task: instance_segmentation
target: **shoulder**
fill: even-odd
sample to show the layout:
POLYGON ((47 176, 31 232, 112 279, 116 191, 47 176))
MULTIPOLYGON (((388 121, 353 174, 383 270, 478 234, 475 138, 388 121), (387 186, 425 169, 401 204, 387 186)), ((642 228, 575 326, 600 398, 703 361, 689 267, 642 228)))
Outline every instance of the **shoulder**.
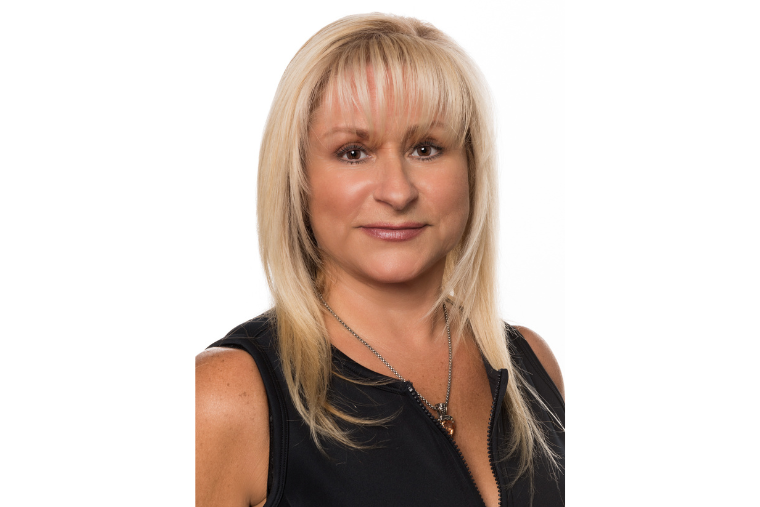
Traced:
POLYGON ((547 342, 539 335, 527 327, 521 326, 513 326, 526 341, 548 375, 553 382, 564 399, 565 395, 563 377, 558 363, 547 342))
POLYGON ((252 357, 246 351, 229 348, 211 347, 196 357, 196 403, 197 415, 204 417, 204 422, 213 423, 220 419, 224 420, 225 425, 246 425, 250 419, 246 416, 259 414, 268 412, 267 396, 261 376, 252 357))
POLYGON ((211 505, 258 504, 265 498, 268 471, 269 433, 269 412, 266 392, 260 374, 252 357, 245 351, 235 349, 211 347, 196 357, 196 487, 197 505, 211 505))
MULTIPOLYGON (((196 368, 195 366, 197 394, 204 396, 211 396, 221 402, 232 401, 237 403, 236 398, 228 399, 231 393, 242 388, 260 388, 261 392, 265 394, 261 376, 251 355, 245 351, 233 348, 227 348, 212 346, 196 356, 196 368)), ((243 403, 246 407, 250 403, 243 403)))

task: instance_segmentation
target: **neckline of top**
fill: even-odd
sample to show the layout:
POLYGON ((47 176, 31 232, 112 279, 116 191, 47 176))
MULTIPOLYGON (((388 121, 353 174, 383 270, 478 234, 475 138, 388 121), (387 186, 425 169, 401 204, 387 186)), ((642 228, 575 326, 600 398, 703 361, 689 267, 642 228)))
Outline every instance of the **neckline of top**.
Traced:
POLYGON ((378 383, 377 386, 391 386, 397 389, 406 390, 406 383, 400 379, 381 374, 362 365, 350 357, 338 348, 331 344, 332 355, 333 359, 333 364, 354 374, 359 376, 363 380, 367 380, 378 383))
MULTIPOLYGON (((395 389, 406 390, 406 383, 412 384, 408 380, 405 382, 398 378, 382 374, 368 368, 359 363, 350 357, 338 348, 331 344, 332 355, 334 365, 337 361, 337 366, 344 368, 364 379, 374 382, 378 382, 378 386, 393 386, 395 389)), ((499 377, 500 371, 493 368, 481 353, 482 360, 485 367, 487 376, 492 381, 499 377)))

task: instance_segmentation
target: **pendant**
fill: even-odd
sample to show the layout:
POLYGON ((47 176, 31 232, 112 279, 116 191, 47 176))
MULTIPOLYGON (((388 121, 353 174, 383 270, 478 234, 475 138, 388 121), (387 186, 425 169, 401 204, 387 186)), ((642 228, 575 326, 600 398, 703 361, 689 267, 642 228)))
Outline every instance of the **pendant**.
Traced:
POLYGON ((439 413, 438 421, 447 432, 449 436, 453 438, 455 431, 455 422, 452 416, 447 414, 447 405, 443 403, 439 403, 433 408, 439 413))
POLYGON ((441 418, 439 416, 439 421, 445 430, 448 432, 449 436, 453 438, 455 430, 455 423, 453 417, 449 416, 450 415, 446 415, 441 418))

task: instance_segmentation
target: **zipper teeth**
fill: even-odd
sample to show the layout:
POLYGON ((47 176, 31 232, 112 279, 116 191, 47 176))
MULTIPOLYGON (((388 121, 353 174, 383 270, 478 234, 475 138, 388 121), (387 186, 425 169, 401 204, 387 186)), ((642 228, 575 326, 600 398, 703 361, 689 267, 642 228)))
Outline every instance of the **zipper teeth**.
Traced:
MULTIPOLYGON (((408 389, 413 395, 418 404, 433 422, 438 426, 454 447, 459 457, 467 472, 469 478, 484 505, 485 503, 468 465, 461 451, 454 440, 445 429, 439 424, 437 419, 432 415, 420 399, 420 395, 416 391, 411 384, 408 384, 408 389)), ((489 430, 488 434, 489 450, 489 461, 491 456, 490 443, 490 419, 489 421, 489 430)), ((499 491, 499 505, 501 505, 501 494, 499 491)), ((495 472, 493 465, 493 461, 491 459, 492 469, 495 472)))
POLYGON ((492 404, 491 411, 489 418, 487 438, 488 446, 488 451, 489 461, 492 473, 497 483, 498 497, 498 505, 502 506, 502 499, 501 486, 498 477, 493 453, 492 440, 493 425, 498 394, 500 390, 502 375, 500 374, 497 382, 496 389, 492 404))

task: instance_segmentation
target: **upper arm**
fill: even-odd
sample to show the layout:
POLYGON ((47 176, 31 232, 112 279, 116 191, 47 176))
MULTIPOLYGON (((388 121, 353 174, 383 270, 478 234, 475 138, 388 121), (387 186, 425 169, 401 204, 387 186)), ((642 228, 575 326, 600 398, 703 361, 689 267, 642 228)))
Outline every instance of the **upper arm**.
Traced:
POLYGON ((521 326, 515 326, 516 328, 525 339, 531 348, 541 364, 559 391, 563 399, 565 397, 563 377, 558 363, 549 346, 543 338, 528 328, 521 326))
POLYGON ((244 507, 263 504, 266 498, 269 455, 269 413, 266 393, 260 374, 250 354, 240 350, 221 348, 210 348, 196 357, 196 506, 244 507))

